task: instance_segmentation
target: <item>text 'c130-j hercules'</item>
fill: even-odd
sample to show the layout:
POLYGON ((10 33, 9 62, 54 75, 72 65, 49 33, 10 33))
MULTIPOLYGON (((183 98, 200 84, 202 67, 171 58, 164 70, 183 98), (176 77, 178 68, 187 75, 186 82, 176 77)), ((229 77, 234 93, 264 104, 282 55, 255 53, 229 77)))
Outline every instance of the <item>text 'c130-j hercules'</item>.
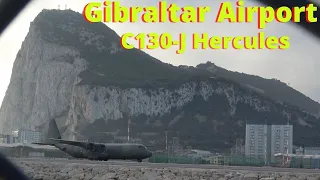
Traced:
POLYGON ((110 159, 115 159, 130 160, 134 159, 140 162, 144 159, 148 158, 152 156, 152 152, 147 149, 145 145, 140 144, 124 143, 116 144, 118 143, 105 143, 107 144, 102 143, 86 142, 66 140, 61 139, 61 136, 56 123, 54 119, 52 119, 49 124, 48 135, 47 133, 46 142, 40 143, 32 143, 39 145, 47 145, 54 146, 59 149, 63 151, 69 155, 76 158, 83 158, 93 160, 99 160, 106 161, 110 159))

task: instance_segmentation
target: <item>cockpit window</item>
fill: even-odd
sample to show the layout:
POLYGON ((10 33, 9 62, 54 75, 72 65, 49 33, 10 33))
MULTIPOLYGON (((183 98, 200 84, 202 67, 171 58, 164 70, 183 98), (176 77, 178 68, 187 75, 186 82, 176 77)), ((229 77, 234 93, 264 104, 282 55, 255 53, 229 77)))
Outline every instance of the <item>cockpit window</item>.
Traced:
POLYGON ((144 149, 144 147, 140 145, 139 144, 138 148, 143 149, 144 149))

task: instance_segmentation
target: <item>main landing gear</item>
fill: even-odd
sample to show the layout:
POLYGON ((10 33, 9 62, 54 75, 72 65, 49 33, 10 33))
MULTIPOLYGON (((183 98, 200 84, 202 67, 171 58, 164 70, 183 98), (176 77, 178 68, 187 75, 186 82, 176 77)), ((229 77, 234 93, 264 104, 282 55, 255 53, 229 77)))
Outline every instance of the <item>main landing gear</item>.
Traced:
POLYGON ((88 160, 95 161, 109 161, 106 159, 90 159, 88 160))
POLYGON ((108 158, 94 157, 90 157, 87 159, 94 161, 108 161, 108 158))

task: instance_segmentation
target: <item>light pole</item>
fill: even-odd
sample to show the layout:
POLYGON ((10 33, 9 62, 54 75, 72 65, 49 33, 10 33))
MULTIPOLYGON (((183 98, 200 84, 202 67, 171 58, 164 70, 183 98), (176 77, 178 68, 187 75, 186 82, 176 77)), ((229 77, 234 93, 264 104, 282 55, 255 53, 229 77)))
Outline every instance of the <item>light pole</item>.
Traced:
POLYGON ((268 145, 267 140, 268 142, 268 137, 267 139, 268 133, 268 128, 267 119, 265 116, 265 122, 264 131, 265 135, 264 140, 264 154, 265 152, 264 156, 265 166, 267 165, 267 158, 268 156, 267 157, 268 152, 267 150, 268 146, 267 148, 268 145))
POLYGON ((289 161, 289 156, 288 158, 289 150, 289 130, 290 128, 289 121, 288 119, 288 124, 286 125, 288 125, 286 133, 286 143, 287 141, 286 146, 287 146, 286 150, 287 156, 286 163, 290 162, 289 161))
POLYGON ((168 144, 167 140, 167 137, 168 133, 166 129, 165 133, 166 139, 166 154, 168 151, 168 147, 167 142, 168 144))
POLYGON ((168 161, 168 143, 167 138, 168 132, 166 129, 165 133, 166 139, 166 161, 168 161))
POLYGON ((265 151, 265 153, 264 151, 265 155, 264 157, 265 163, 265 167, 267 164, 267 132, 265 135, 265 140, 264 138, 265 144, 265 149, 264 147, 265 151))
POLYGON ((130 119, 131 119, 129 115, 128 122, 128 138, 127 136, 128 140, 128 144, 130 140, 130 119))

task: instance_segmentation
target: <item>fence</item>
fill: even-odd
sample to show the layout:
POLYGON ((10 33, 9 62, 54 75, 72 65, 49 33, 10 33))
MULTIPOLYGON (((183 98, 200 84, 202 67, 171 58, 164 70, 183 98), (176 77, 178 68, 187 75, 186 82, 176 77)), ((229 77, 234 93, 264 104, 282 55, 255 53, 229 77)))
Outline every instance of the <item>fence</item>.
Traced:
POLYGON ((298 168, 315 169, 319 169, 320 167, 320 159, 309 158, 293 157, 292 158, 290 163, 290 167, 293 168, 298 168))
POLYGON ((209 164, 210 162, 205 160, 201 158, 188 156, 182 156, 172 155, 158 154, 154 154, 153 156, 149 158, 149 162, 154 163, 168 163, 185 164, 209 164))
POLYGON ((149 162, 154 163, 166 163, 187 164, 211 164, 229 166, 264 166, 265 162, 263 158, 244 156, 215 156, 208 158, 205 159, 200 157, 186 156, 169 155, 163 154, 154 154, 153 156, 149 158, 149 162))
POLYGON ((205 159, 200 157, 186 156, 171 155, 161 154, 154 154, 153 156, 149 158, 149 162, 154 163, 166 163, 187 164, 214 164, 218 165, 239 166, 262 166, 266 165, 264 159, 254 157, 240 156, 222 156, 224 157, 219 156, 207 158, 205 159), (219 158, 215 160, 214 159, 214 158, 219 158))
MULTIPOLYGON (((165 163, 188 164, 212 164, 228 166, 254 166, 259 167, 265 166, 266 163, 263 158, 246 156, 216 156, 210 157, 210 160, 206 160, 199 157, 185 156, 169 155, 163 154, 155 154, 149 158, 149 162, 154 163, 165 163)), ((281 160, 276 160, 272 163, 268 163, 269 166, 285 167, 292 168, 320 169, 320 159, 310 158, 292 157, 289 162, 284 164, 281 160)))
POLYGON ((262 158, 246 156, 227 156, 229 157, 225 157, 225 160, 224 165, 237 166, 264 166, 265 164, 265 160, 262 158))

